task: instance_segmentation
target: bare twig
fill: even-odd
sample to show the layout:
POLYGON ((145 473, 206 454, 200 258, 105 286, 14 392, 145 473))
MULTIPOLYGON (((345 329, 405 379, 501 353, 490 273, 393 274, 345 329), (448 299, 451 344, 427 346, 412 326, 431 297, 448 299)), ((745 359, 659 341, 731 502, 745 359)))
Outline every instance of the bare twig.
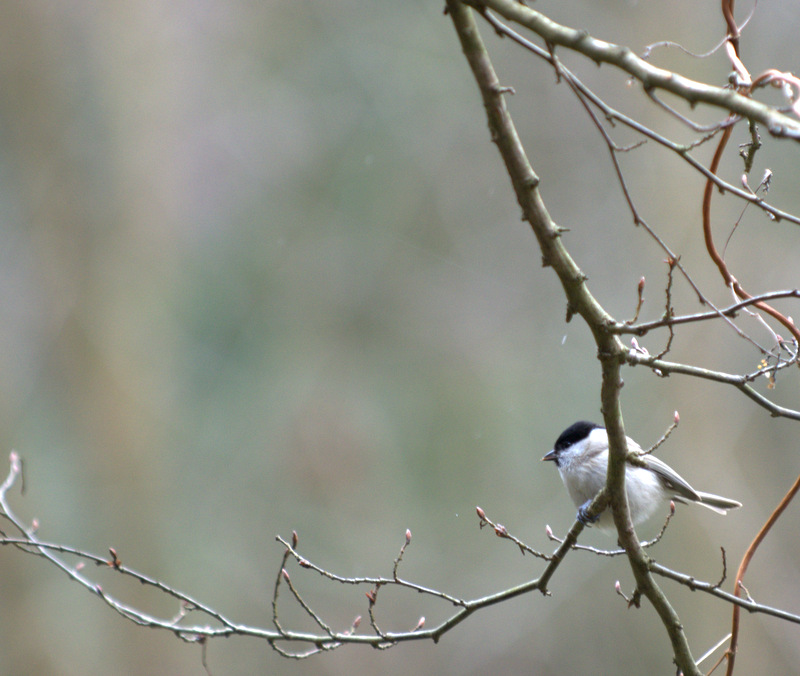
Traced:
POLYGON ((764 125, 772 135, 796 140, 800 139, 800 122, 780 112, 774 108, 739 94, 727 88, 710 86, 657 67, 638 57, 627 47, 606 42, 595 38, 580 30, 561 25, 541 13, 514 0, 481 0, 475 4, 495 11, 506 19, 526 27, 541 37, 547 44, 561 46, 578 52, 595 63, 608 63, 633 76, 646 89, 664 89, 694 104, 701 103, 738 114, 744 118, 753 119, 764 125))
MULTIPOLYGON (((483 528, 486 524, 492 527, 496 535, 499 537, 510 540, 518 546, 522 554, 529 553, 536 557, 549 561, 552 557, 536 550, 523 542, 513 535, 509 533, 505 526, 495 523, 488 518, 482 508, 478 506, 476 509, 479 519, 479 527, 483 528)), ((558 541, 563 543, 563 540, 558 541)))
MULTIPOLYGON (((746 551, 739 566, 736 577, 734 594, 738 599, 739 589, 743 587, 743 578, 755 553, 773 526, 800 490, 800 476, 798 476, 793 485, 785 495, 757 534, 746 551)), ((728 675, 732 674, 735 657, 738 646, 739 624, 740 615, 739 610, 740 604, 736 604, 733 609, 732 619, 731 640, 730 646, 727 652, 728 658, 728 675)))

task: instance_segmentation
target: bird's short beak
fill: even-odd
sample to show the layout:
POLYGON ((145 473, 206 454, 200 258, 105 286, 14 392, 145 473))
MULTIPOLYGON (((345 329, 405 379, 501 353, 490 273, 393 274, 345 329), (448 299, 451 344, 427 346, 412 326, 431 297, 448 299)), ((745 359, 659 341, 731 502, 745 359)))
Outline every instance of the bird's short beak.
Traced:
POLYGON ((544 456, 541 460, 544 461, 554 461, 556 460, 556 456, 555 449, 553 449, 544 456))

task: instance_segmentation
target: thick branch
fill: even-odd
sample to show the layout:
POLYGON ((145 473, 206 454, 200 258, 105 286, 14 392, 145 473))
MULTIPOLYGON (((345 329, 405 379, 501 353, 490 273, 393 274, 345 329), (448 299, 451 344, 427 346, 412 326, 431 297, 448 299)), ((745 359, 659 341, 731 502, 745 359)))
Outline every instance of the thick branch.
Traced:
POLYGON ((701 102, 761 123, 775 136, 800 140, 800 122, 770 106, 741 95, 727 87, 714 87, 654 66, 636 55, 627 47, 610 43, 594 38, 584 31, 560 25, 547 17, 515 0, 475 0, 474 5, 479 8, 488 7, 509 20, 526 27, 538 35, 548 44, 562 46, 580 53, 599 64, 604 63, 612 64, 641 82, 645 90, 660 89, 671 92, 693 105, 701 102))
POLYGON ((456 0, 447 3, 466 57, 478 85, 483 101, 493 142, 497 145, 509 175, 524 218, 531 226, 541 249, 544 265, 553 267, 563 286, 568 300, 568 319, 576 312, 582 315, 592 331, 605 331, 604 327, 616 324, 600 305, 591 294, 585 284, 586 277, 568 253, 561 239, 561 228, 553 222, 545 206, 539 190, 539 179, 530 164, 507 108, 504 98, 507 91, 500 83, 478 32, 477 26, 468 9, 456 0))
POLYGON ((617 323, 592 296, 585 283, 586 278, 561 242, 560 229, 551 220, 540 195, 538 178, 529 163, 505 104, 501 87, 469 11, 458 0, 448 0, 448 7, 465 54, 482 95, 493 140, 497 145, 507 169, 525 220, 529 221, 541 248, 545 265, 553 266, 563 286, 568 300, 568 319, 574 312, 582 316, 593 333, 602 365, 603 383, 601 398, 610 447, 607 489, 621 543, 627 551, 638 589, 647 596, 659 614, 671 640, 676 661, 685 674, 699 674, 691 654, 680 620, 649 572, 649 560, 638 541, 631 522, 624 485, 627 450, 619 400, 621 384, 620 371, 626 351, 612 329, 617 323))

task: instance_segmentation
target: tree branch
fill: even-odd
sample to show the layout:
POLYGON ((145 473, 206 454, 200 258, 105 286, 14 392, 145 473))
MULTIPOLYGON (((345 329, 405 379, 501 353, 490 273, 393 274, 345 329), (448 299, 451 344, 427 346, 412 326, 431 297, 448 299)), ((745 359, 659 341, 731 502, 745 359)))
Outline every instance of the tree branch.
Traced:
POLYGON ((624 486, 627 449, 619 399, 621 385, 620 368, 627 352, 613 329, 618 324, 596 301, 585 284, 586 278, 563 246, 559 230, 551 220, 542 200, 538 187, 538 178, 531 167, 506 107, 501 87, 469 11, 458 0, 448 0, 448 9, 483 99, 493 140, 497 145, 507 169, 525 220, 529 222, 539 242, 545 264, 553 267, 561 282, 568 300, 568 319, 573 312, 581 315, 594 335, 602 368, 602 409, 609 440, 609 463, 606 489, 622 546, 627 552, 638 589, 647 596, 660 616, 672 643, 675 660, 685 674, 699 675, 679 618, 650 574, 648 558, 641 547, 632 525, 624 486))
POLYGON ((800 121, 788 116, 771 106, 759 102, 740 94, 728 87, 716 87, 695 81, 672 72, 656 67, 637 56, 628 47, 610 43, 594 38, 584 31, 560 25, 542 14, 514 0, 475 0, 471 3, 477 9, 490 8, 505 18, 526 27, 538 35, 549 45, 562 46, 582 54, 598 64, 608 63, 629 74, 641 83, 645 90, 660 89, 673 93, 691 105, 703 103, 763 124, 773 136, 800 140, 800 121))

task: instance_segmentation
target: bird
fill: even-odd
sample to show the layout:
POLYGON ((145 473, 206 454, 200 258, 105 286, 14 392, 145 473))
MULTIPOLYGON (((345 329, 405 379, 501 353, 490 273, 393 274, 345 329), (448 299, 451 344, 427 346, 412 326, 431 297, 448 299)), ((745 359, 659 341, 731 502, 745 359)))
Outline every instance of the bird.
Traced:
MULTIPOLYGON (((588 518, 588 509, 595 496, 605 486, 608 463, 609 442, 606 429, 596 423, 585 421, 578 421, 569 426, 560 434, 553 447, 541 460, 554 462, 571 498, 578 508, 577 519, 585 524, 593 523, 602 531, 615 532, 611 510, 607 509, 593 519, 588 518)), ((635 525, 645 521, 660 507, 672 501, 698 504, 722 515, 743 505, 738 501, 696 490, 666 463, 650 454, 638 455, 638 459, 632 462, 631 457, 644 452, 637 442, 627 437, 629 456, 626 462, 625 482, 631 519, 635 525)))

